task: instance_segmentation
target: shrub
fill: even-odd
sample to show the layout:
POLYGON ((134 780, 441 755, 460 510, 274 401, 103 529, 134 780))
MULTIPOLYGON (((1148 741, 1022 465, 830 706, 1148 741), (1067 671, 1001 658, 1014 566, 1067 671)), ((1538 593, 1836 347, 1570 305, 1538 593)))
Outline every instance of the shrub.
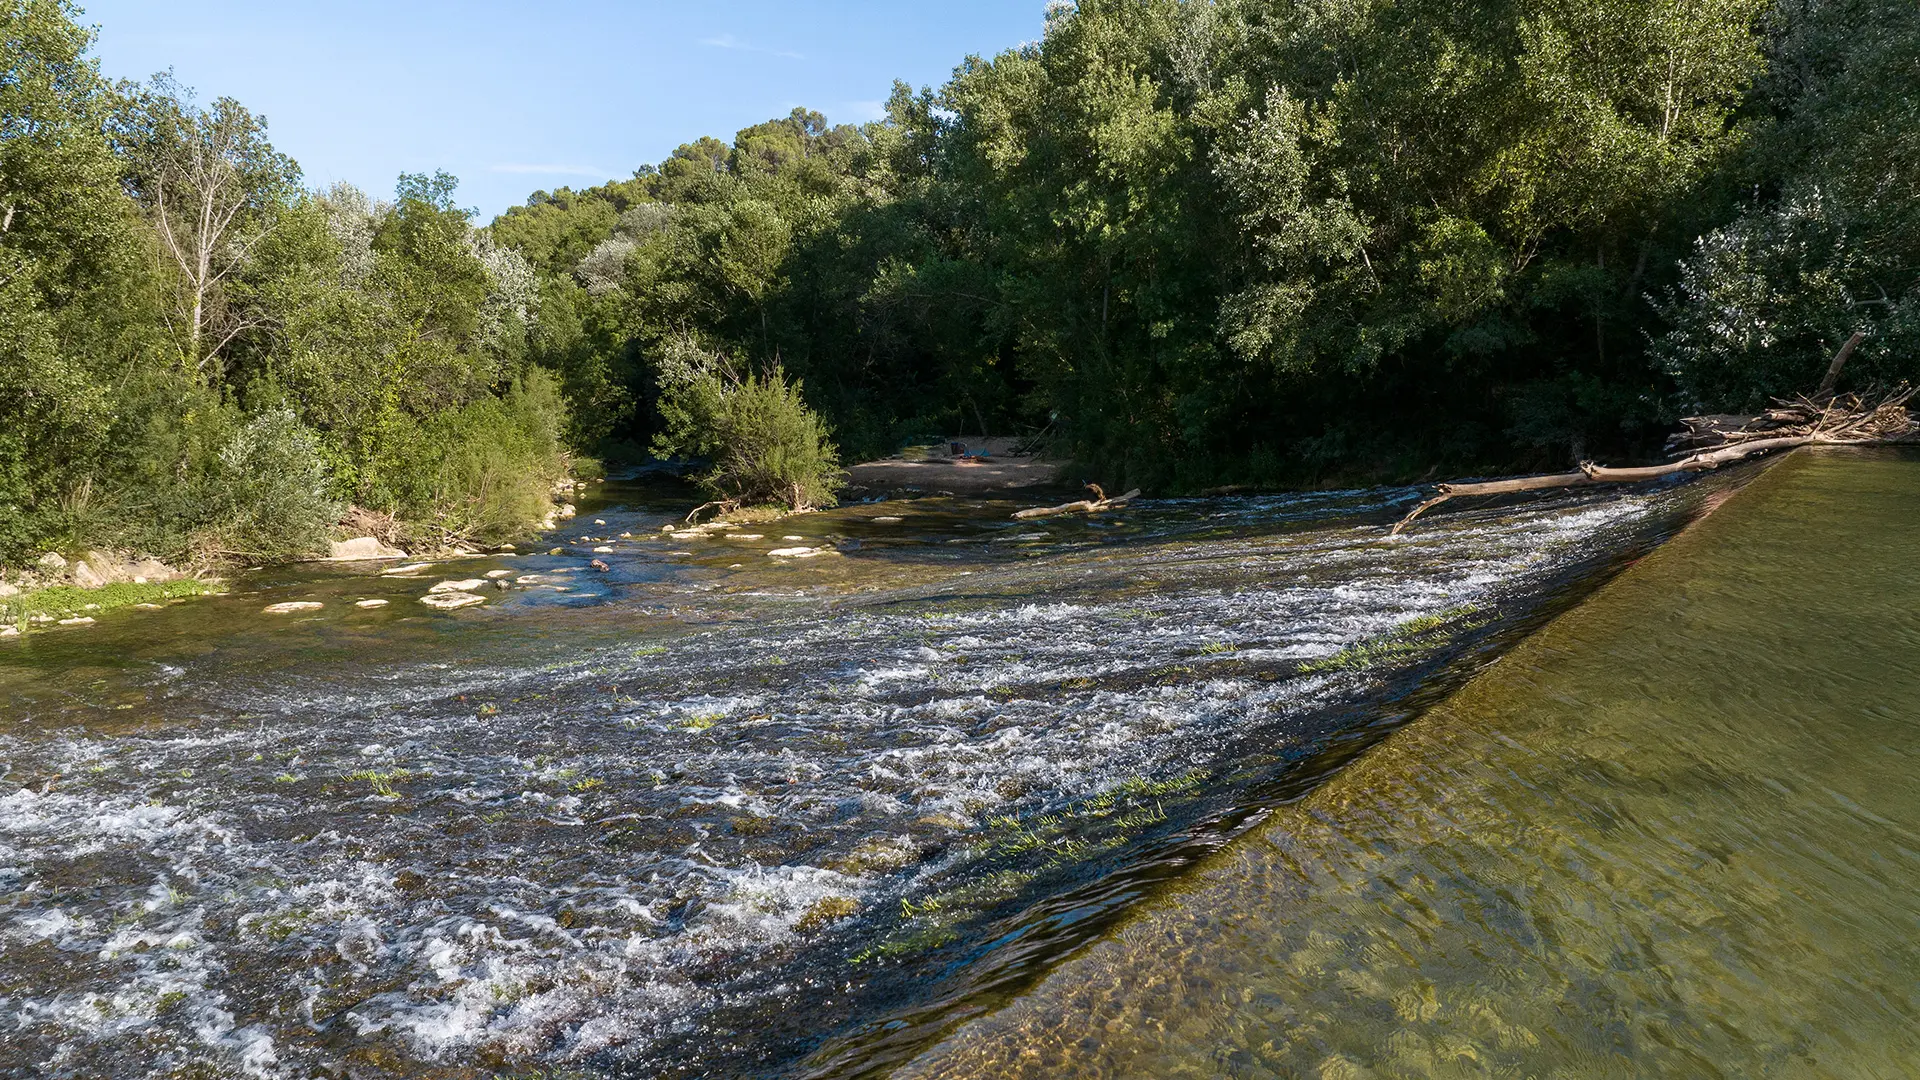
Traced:
POLYGON ((838 455, 824 421, 804 403, 799 382, 789 382, 778 365, 769 373, 738 375, 723 358, 690 355, 679 350, 662 363, 662 396, 659 407, 667 429, 655 442, 655 453, 708 458, 712 465, 697 480, 716 499, 738 505, 779 504, 795 510, 834 505, 841 482, 838 455))
POLYGON ((404 445, 388 477, 398 504, 387 508, 405 519, 413 540, 445 543, 467 540, 500 540, 523 535, 548 511, 553 481, 565 475, 568 466, 559 434, 567 415, 553 377, 537 368, 513 384, 504 397, 487 396, 425 422, 404 445))

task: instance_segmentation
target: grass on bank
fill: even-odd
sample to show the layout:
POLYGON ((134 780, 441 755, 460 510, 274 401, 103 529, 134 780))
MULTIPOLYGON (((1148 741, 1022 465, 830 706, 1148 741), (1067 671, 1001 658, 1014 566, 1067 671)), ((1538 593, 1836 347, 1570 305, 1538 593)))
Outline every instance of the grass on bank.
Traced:
POLYGON ((26 630, 34 625, 34 615, 55 620, 85 616, 96 616, 100 613, 141 604, 160 604, 185 598, 226 592, 225 583, 215 580, 184 579, 168 582, 145 583, 115 583, 95 588, 61 585, 32 590, 0 599, 0 624, 17 625, 26 630))

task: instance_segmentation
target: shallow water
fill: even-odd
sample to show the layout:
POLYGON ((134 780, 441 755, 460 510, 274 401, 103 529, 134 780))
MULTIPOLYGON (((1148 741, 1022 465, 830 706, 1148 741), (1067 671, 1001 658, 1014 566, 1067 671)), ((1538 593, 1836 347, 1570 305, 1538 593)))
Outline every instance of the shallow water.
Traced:
POLYGON ((523 1076, 535 1071, 694 1076, 883 1070, 1046 972, 1229 837, 1416 711, 1421 689, 1448 685, 1689 518, 1709 488, 1700 484, 1446 514, 1399 540, 1381 530, 1418 495, 1406 489, 1283 497, 1149 502, 1103 518, 1012 522, 1005 502, 945 499, 863 505, 702 538, 659 531, 691 502, 683 491, 614 486, 535 552, 458 561, 398 579, 365 565, 308 565, 242 576, 231 594, 0 643, 0 1074, 43 1076, 523 1076), (505 572, 481 607, 437 613, 418 603, 433 582, 505 572), (320 611, 269 616, 265 605, 318 599, 320 611))
POLYGON ((1011 1005, 962 1029, 899 1075, 915 1077, 1728 1077, 1887 1078, 1920 1076, 1920 535, 1920 456, 1834 451, 1786 461, 1328 782, 1288 806, 1011 1005))

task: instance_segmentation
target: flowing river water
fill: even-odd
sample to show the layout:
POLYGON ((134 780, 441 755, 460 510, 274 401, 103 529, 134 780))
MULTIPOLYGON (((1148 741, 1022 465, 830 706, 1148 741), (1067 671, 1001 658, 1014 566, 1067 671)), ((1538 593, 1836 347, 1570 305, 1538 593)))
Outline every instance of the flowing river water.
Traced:
POLYGON ((1901 458, 1793 460, 1600 594, 1601 630, 1582 607, 1512 655, 1508 651, 1754 474, 1444 513, 1398 539, 1382 529, 1419 496, 1411 489, 1144 503, 1104 517, 1012 522, 1008 501, 933 499, 867 504, 704 536, 659 531, 689 504, 684 491, 618 484, 537 550, 382 576, 377 565, 305 565, 240 577, 230 594, 0 642, 0 1076, 399 1077, 1022 1075, 1494 1075, 1510 1061, 1598 1063, 1539 1075, 1631 1075, 1663 1053, 1819 1054, 1836 1045, 1773 1034, 1802 1029, 1853 1039, 1837 1011, 1855 1007, 1860 1054, 1893 1054, 1893 1021, 1913 1021, 1914 817, 1905 782, 1912 760, 1913 546, 1854 500, 1913 517, 1920 467, 1901 458), (1743 517, 1770 512, 1813 554, 1795 564, 1760 530, 1728 577, 1699 549, 1743 517), (447 577, 502 582, 483 606, 440 613, 418 600, 447 577), (1835 578, 1815 594, 1790 575, 1823 564, 1835 578), (272 616, 266 604, 319 600, 319 610, 272 616), (1416 719, 1504 654, 1461 698, 1416 719))
POLYGON ((1402 1078, 1480 1077, 1893 1078, 1920 1076, 1920 551, 1920 456, 1843 452, 1794 456, 1310 794, 1281 808, 1251 834, 997 1015, 964 1028, 899 1077, 1402 1078))

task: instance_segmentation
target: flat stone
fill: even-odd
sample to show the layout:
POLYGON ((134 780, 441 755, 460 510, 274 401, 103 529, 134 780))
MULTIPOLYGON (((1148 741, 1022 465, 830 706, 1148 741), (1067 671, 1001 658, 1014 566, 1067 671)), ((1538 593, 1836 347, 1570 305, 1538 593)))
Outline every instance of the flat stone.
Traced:
POLYGON ((421 597, 420 602, 428 606, 442 610, 452 610, 485 603, 484 597, 464 592, 441 592, 421 597))
POLYGON ((605 553, 613 553, 614 547, 603 545, 592 549, 594 553, 604 554, 605 553))
POLYGON ((486 572, 485 577, 489 579, 495 579, 505 577, 513 574, 513 571, 506 569, 497 569, 486 572))
POLYGON ((416 562, 411 564, 390 568, 382 571, 382 576, 395 576, 416 573, 422 570, 431 568, 432 563, 416 562))
POLYGON ((343 561, 371 560, 405 558, 407 553, 387 545, 370 535, 330 543, 329 559, 343 561))
POLYGON ((484 584, 484 580, 479 578, 471 579, 449 579, 438 582, 429 588, 429 594, 436 594, 466 592, 484 584))
POLYGON ((823 554, 822 549, 801 546, 773 549, 766 554, 773 557, 794 558, 808 558, 823 554))
POLYGON ((271 604, 265 607, 262 612, 270 614, 283 614, 309 611, 321 609, 324 605, 320 602, 314 601, 294 601, 271 604))
POLYGON ((873 523, 888 524, 900 524, 904 519, 898 516, 887 515, 885 516, 877 516, 870 519, 873 523))
POLYGON ((387 606, 390 602, 385 599, 365 599, 356 601, 355 606, 359 608, 367 609, 387 606))
POLYGON ((78 626, 91 625, 96 621, 93 618, 85 616, 80 616, 58 620, 58 625, 65 626, 78 626))

